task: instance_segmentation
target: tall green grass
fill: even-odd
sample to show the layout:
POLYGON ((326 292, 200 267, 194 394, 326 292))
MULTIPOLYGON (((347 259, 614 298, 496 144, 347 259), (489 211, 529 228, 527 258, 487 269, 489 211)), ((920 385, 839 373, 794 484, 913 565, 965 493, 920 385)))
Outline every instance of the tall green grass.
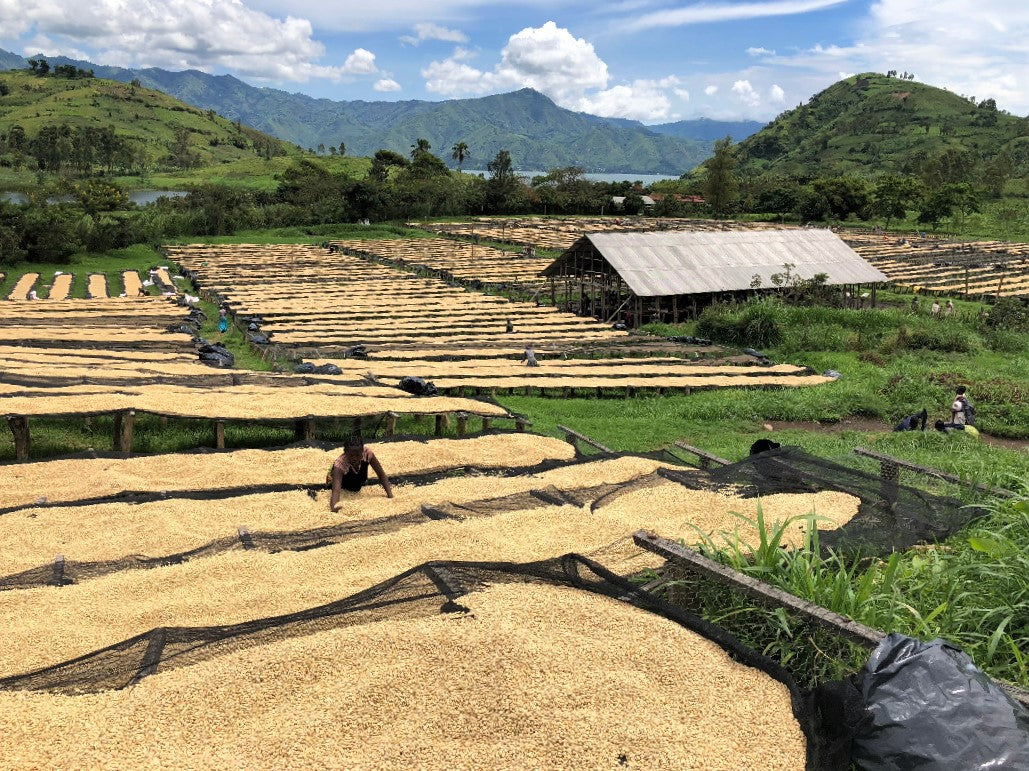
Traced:
MULTIPOLYGON (((1029 485, 1023 485, 1019 498, 990 504, 992 513, 943 543, 892 554, 884 559, 846 558, 833 551, 821 553, 815 513, 781 522, 766 523, 760 505, 755 520, 740 517, 760 533, 757 542, 745 542, 736 532, 711 535, 697 532, 697 547, 702 554, 813 603, 883 631, 902 633, 925 640, 941 637, 961 646, 983 670, 995 677, 1029 687, 1029 557, 1024 546, 1029 542, 1029 485), (802 547, 789 549, 780 547, 786 528, 799 519, 805 522, 807 536, 802 547)), ((693 579, 684 579, 692 605, 699 607, 703 615, 725 626, 749 644, 777 658, 805 684, 810 685, 857 671, 869 651, 812 626, 781 609, 760 608, 730 590, 693 579)))

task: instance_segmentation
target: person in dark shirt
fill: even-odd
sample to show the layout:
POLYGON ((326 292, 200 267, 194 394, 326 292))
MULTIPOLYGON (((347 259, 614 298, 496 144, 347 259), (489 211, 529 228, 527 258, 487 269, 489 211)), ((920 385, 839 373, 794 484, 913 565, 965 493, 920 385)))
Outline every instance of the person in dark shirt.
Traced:
POLYGON ((345 441, 344 452, 334 462, 327 476, 326 483, 331 488, 330 509, 334 512, 339 511, 339 503, 343 490, 353 493, 358 493, 367 481, 369 467, 374 470, 389 499, 394 497, 389 479, 373 451, 365 446, 361 437, 350 437, 345 441))
POLYGON ((924 431, 927 423, 927 410, 923 409, 920 414, 913 414, 905 417, 892 429, 896 432, 920 430, 924 431))

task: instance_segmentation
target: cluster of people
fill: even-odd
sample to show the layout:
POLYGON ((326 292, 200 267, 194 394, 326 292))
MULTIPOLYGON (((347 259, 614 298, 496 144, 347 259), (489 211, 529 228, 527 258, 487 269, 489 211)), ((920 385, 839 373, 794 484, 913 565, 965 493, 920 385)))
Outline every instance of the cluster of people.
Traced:
MULTIPOLYGON (((948 299, 945 305, 941 306, 938 300, 934 298, 930 308, 930 316, 937 318, 943 316, 950 317, 954 315, 955 311, 955 307, 952 300, 948 299)), ((919 298, 917 294, 913 296, 910 307, 912 315, 917 315, 919 311, 919 298)))
MULTIPOLYGON (((978 431, 975 427, 975 408, 967 396, 967 390, 965 386, 959 386, 956 390, 954 399, 949 408, 949 421, 939 420, 935 421, 934 426, 935 430, 947 433, 955 431, 963 431, 974 437, 978 437, 978 431)), ((909 415, 905 417, 895 426, 894 431, 900 431, 925 430, 928 420, 928 412, 924 408, 920 413, 909 415)))

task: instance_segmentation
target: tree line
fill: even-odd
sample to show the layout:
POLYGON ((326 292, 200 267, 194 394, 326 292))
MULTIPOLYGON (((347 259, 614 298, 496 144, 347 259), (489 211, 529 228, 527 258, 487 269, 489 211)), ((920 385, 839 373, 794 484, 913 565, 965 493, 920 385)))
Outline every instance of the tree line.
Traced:
POLYGON ((853 218, 865 220, 880 219, 888 228, 891 221, 905 219, 909 210, 917 213, 917 222, 936 230, 944 220, 953 219, 960 225, 962 218, 980 210, 985 200, 1000 198, 1014 170, 1015 160, 1007 150, 986 161, 970 150, 950 148, 912 162, 918 173, 889 172, 870 177, 842 173, 808 176, 771 173, 743 174, 738 172, 738 159, 729 137, 716 142, 714 155, 699 173, 684 175, 682 183, 658 183, 655 187, 701 191, 714 216, 724 217, 747 213, 772 215, 804 221, 840 222, 853 218))
MULTIPOLYGON (((145 207, 135 207, 118 187, 100 176, 77 180, 58 176, 32 190, 26 203, 0 202, 0 265, 26 260, 61 263, 79 251, 101 251, 141 243, 157 244, 171 237, 228 235, 241 230, 283 227, 312 227, 339 223, 399 220, 424 217, 532 213, 566 214, 637 213, 643 209, 642 186, 629 181, 610 183, 589 181, 581 167, 558 168, 530 180, 516 174, 509 151, 501 149, 488 164, 485 177, 452 172, 424 139, 418 139, 407 155, 384 149, 376 152, 364 176, 332 171, 316 157, 301 157, 279 176, 274 191, 253 191, 211 184, 194 187, 185 197, 165 198, 145 207), (624 208, 613 210, 611 198, 625 195, 624 208)), ((685 213, 673 197, 659 209, 666 216, 685 213)), ((96 153, 111 143, 112 132, 105 132, 91 143, 96 153)), ((73 147, 80 146, 74 129, 62 137, 73 147)), ((451 156, 460 163, 466 150, 457 142, 451 156)), ((107 154, 92 159, 109 163, 107 154)), ((85 155, 76 163, 87 166, 85 155)))

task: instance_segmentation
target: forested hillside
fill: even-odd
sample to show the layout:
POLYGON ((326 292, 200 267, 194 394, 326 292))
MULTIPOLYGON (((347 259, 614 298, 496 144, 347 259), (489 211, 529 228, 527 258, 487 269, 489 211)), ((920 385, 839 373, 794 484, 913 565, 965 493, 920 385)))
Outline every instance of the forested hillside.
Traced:
POLYGON ((939 163, 941 177, 952 177, 971 165, 982 165, 992 176, 1021 177, 1029 172, 1029 120, 1002 112, 991 97, 963 97, 945 90, 891 75, 865 73, 838 82, 812 97, 806 104, 779 116, 764 129, 740 143, 737 152, 741 173, 772 172, 798 176, 891 172, 920 175, 928 164, 939 163))
POLYGON ((269 158, 299 153, 298 149, 243 124, 223 118, 211 110, 202 110, 137 83, 123 83, 94 77, 91 71, 34 60, 38 65, 30 70, 0 72, 0 167, 56 172, 71 170, 82 175, 100 171, 109 174, 146 174, 161 169, 184 169, 228 163, 248 158, 269 158))

